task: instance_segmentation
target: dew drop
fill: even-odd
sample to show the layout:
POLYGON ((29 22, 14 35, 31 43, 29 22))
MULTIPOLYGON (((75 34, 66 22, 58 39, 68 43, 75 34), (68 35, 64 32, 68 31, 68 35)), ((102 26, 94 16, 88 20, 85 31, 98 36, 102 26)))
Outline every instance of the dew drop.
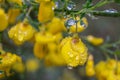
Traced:
POLYGON ((86 14, 94 20, 98 19, 98 17, 94 16, 95 15, 88 13, 90 14, 86 14))
POLYGON ((75 3, 71 2, 69 2, 67 6, 68 11, 69 10, 71 10, 75 9, 76 6, 75 3))
POLYGON ((71 70, 72 69, 74 68, 70 66, 67 66, 67 68, 71 70))
POLYGON ((23 41, 24 37, 21 35, 19 35, 18 38, 19 41, 23 41))
POLYGON ((67 20, 66 23, 67 28, 69 29, 70 27, 71 26, 76 24, 76 21, 72 18, 71 18, 67 20))
POLYGON ((80 24, 81 26, 85 28, 87 28, 87 26, 81 19, 80 24))
POLYGON ((73 54, 70 54, 70 57, 73 57, 73 54))
POLYGON ((104 12, 111 13, 117 13, 118 11, 114 9, 106 9, 108 10, 104 10, 104 12))
POLYGON ((79 56, 76 56, 76 60, 79 60, 79 56))
POLYGON ((55 8, 60 9, 62 9, 64 7, 64 3, 61 1, 59 0, 55 2, 55 8))

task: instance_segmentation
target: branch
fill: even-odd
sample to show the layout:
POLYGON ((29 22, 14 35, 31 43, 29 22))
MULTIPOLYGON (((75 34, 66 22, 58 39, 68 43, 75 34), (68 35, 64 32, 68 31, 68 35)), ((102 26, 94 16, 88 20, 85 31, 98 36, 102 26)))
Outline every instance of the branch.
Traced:
MULTIPOLYGON (((120 12, 109 12, 101 11, 93 10, 83 9, 79 11, 77 10, 66 10, 65 8, 64 12, 67 12, 67 14, 72 14, 70 13, 75 14, 89 13, 97 16, 101 16, 112 17, 120 17, 120 12)), ((61 12, 64 10, 62 9, 56 9, 53 11, 57 12, 61 12)))

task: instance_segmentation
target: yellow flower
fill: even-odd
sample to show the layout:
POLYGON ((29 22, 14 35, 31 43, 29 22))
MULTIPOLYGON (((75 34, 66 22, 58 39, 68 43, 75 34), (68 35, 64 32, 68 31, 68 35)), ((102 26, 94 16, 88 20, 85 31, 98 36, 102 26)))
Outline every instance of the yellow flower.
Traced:
POLYGON ((34 36, 35 30, 29 23, 21 22, 17 24, 11 28, 8 32, 9 37, 16 43, 14 44, 20 45, 24 43, 24 42, 29 40, 34 36))
POLYGON ((62 56, 59 52, 55 53, 57 52, 50 52, 45 58, 45 65, 48 66, 64 66, 66 64, 62 56))
POLYGON ((86 69, 86 75, 90 77, 94 76, 95 74, 94 65, 93 56, 90 54, 88 58, 88 61, 87 61, 85 69, 86 69))
POLYGON ((36 71, 39 67, 39 62, 35 59, 30 59, 26 61, 26 65, 27 71, 31 72, 36 71))
POLYGON ((56 37, 52 34, 48 32, 39 32, 35 34, 35 38, 36 42, 43 44, 45 44, 55 41, 55 39, 56 37))
POLYGON ((110 59, 106 61, 100 61, 95 67, 96 74, 96 78, 99 80, 119 80, 120 79, 119 75, 120 77, 120 73, 118 72, 119 70, 120 64, 119 66, 120 61, 117 61, 113 59, 110 59))
POLYGON ((50 2, 41 2, 40 5, 39 9, 38 18, 39 22, 43 23, 49 21, 50 19, 51 21, 54 16, 54 13, 53 8, 54 4, 51 0, 50 2))
POLYGON ((82 32, 87 28, 88 24, 88 22, 86 18, 84 18, 86 17, 82 18, 81 22, 78 18, 77 20, 79 20, 77 23, 77 25, 75 24, 71 26, 70 27, 69 32, 71 33, 75 33, 76 31, 76 25, 77 27, 77 32, 82 32))
POLYGON ((0 8, 0 32, 6 29, 8 25, 8 21, 7 16, 2 8, 0 8))
POLYGON ((48 2, 52 0, 36 0, 34 1, 38 3, 43 2, 48 2))
POLYGON ((12 54, 8 52, 7 53, 0 55, 1 59, 2 57, 1 63, 3 64, 0 64, 0 68, 5 68, 10 67, 17 62, 21 62, 22 61, 20 57, 14 54, 12 54))
POLYGON ((14 24, 16 22, 16 18, 20 15, 20 9, 19 9, 12 8, 8 10, 8 21, 10 24, 14 24))
POLYGON ((66 28, 65 28, 63 20, 60 19, 56 17, 54 17, 50 23, 47 23, 49 24, 45 27, 47 27, 47 31, 53 33, 54 34, 64 31, 66 31, 66 28))
POLYGON ((63 39, 60 46, 61 46, 61 53, 63 57, 64 58, 67 65, 73 67, 75 67, 79 65, 84 65, 87 59, 87 48, 81 40, 80 38, 66 37, 67 38, 63 39))
POLYGON ((17 63, 13 65, 12 68, 14 70, 19 73, 23 73, 25 71, 25 67, 23 63, 17 63))
POLYGON ((5 77, 5 76, 4 72, 6 72, 7 77, 8 76, 12 75, 10 71, 13 65, 17 63, 22 63, 22 61, 21 57, 20 57, 15 54, 9 53, 11 52, 8 52, 0 54, 0 58, 2 58, 0 65, 0 70, 4 71, 2 72, 4 73, 0 74, 0 78, 5 77))
POLYGON ((22 0, 8 0, 8 2, 20 5, 21 7, 22 5, 22 0))
POLYGON ((47 53, 47 50, 46 45, 42 44, 36 42, 34 45, 34 50, 33 50, 34 52, 34 56, 40 59, 43 59, 47 53))
POLYGON ((104 42, 103 38, 97 37, 91 36, 93 35, 88 35, 87 38, 88 41, 92 44, 96 46, 100 45, 104 42))
POLYGON ((4 0, 0 0, 0 3, 4 2, 4 0))

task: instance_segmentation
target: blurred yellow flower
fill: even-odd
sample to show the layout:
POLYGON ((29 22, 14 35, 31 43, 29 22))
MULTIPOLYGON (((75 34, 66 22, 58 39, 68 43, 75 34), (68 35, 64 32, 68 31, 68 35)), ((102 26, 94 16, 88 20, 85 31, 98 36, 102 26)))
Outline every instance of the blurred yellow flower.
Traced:
POLYGON ((87 38, 88 42, 89 42, 94 45, 97 46, 101 45, 104 41, 104 39, 99 37, 95 37, 91 35, 88 35, 87 38))
POLYGON ((53 10, 54 4, 51 0, 50 2, 41 2, 40 5, 38 14, 38 18, 39 22, 43 23, 49 21, 50 19, 51 21, 54 16, 54 11, 53 10))
POLYGON ((10 8, 8 11, 8 21, 10 24, 14 24, 16 22, 16 18, 20 15, 20 9, 10 8))
POLYGON ((34 51, 33 49, 34 53, 34 56, 40 59, 43 59, 47 53, 47 49, 46 46, 48 45, 41 44, 36 42, 34 45, 34 51))
POLYGON ((12 69, 19 73, 23 73, 25 70, 25 65, 22 63, 15 63, 12 67, 12 69))
POLYGON ((48 2, 52 0, 36 0, 34 1, 38 3, 43 2, 48 2))
POLYGON ((0 8, 0 32, 6 29, 8 25, 8 19, 6 14, 2 8, 0 8))
POLYGON ((86 75, 90 77, 94 76, 95 75, 94 64, 93 56, 90 54, 88 58, 88 61, 87 61, 85 69, 86 69, 86 75))
POLYGON ((64 21, 61 19, 56 17, 55 16, 49 24, 48 22, 48 25, 46 27, 48 32, 51 32, 53 34, 60 33, 58 32, 66 31, 66 26, 65 28, 64 21))
POLYGON ((13 65, 17 63, 22 63, 22 61, 21 57, 20 57, 15 54, 13 54, 9 52, 5 52, 5 53, 0 54, 0 58, 2 58, 0 65, 0 70, 4 72, 0 74, 0 78, 5 77, 4 71, 5 73, 6 71, 6 75, 9 76, 13 74, 10 72, 12 68, 13 65))
POLYGON ((50 52, 47 56, 46 54, 45 61, 45 65, 48 66, 63 66, 67 64, 65 62, 62 55, 58 52, 57 53, 55 52, 50 52))
POLYGON ((26 67, 27 71, 32 72, 36 71, 40 66, 39 67, 39 62, 35 59, 28 59, 26 62, 26 67))
POLYGON ((104 80, 102 79, 107 80, 119 80, 120 79, 120 75, 119 70, 120 64, 119 66, 120 61, 117 61, 113 59, 110 59, 106 61, 101 61, 97 64, 96 65, 95 67, 96 77, 98 80, 104 80))
POLYGON ((41 44, 45 44, 55 41, 56 37, 52 34, 49 32, 39 32, 35 34, 35 38, 36 42, 37 42, 41 44))

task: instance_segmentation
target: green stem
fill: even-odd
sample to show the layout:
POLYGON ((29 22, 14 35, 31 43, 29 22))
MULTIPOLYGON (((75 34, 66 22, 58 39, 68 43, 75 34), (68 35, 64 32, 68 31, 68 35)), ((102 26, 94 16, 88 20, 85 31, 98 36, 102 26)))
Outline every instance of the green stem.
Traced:
POLYGON ((113 47, 119 44, 120 44, 120 40, 117 41, 113 43, 107 43, 102 45, 102 47, 106 48, 113 47))
POLYGON ((93 10, 97 8, 110 3, 114 1, 102 0, 97 3, 97 4, 90 8, 90 10, 93 10))
MULTIPOLYGON (((94 10, 83 9, 79 11, 78 10, 64 10, 65 11, 68 13, 66 14, 72 14, 70 13, 75 14, 79 14, 86 13, 90 13, 97 16, 101 16, 112 17, 120 17, 120 12, 111 13, 111 12, 100 11, 94 10)), ((56 12, 59 12, 64 11, 62 10, 64 9, 55 9, 56 12)))

